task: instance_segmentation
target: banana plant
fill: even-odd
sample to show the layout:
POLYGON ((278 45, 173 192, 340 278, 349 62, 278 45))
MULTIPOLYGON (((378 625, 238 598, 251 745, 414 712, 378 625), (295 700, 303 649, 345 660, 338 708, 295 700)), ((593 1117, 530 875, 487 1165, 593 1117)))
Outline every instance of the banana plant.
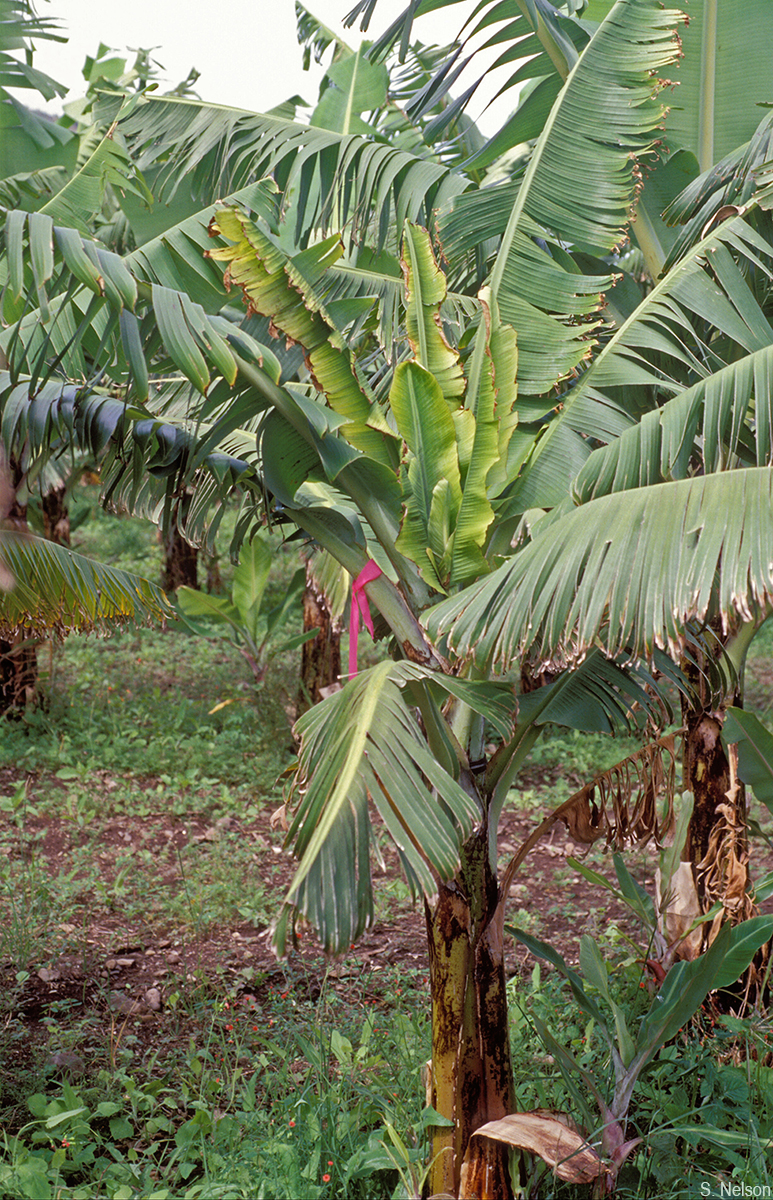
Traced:
POLYGON ((72 632, 104 632, 122 623, 161 623, 175 618, 174 608, 159 587, 136 574, 101 564, 46 539, 5 527, 0 529, 0 561, 3 567, 0 597, 0 638, 10 640, 21 634, 59 639, 72 632))
POLYGON ((596 941, 587 933, 580 938, 579 972, 570 967, 555 949, 522 930, 513 927, 512 934, 536 956, 552 964, 569 983, 574 1001, 590 1019, 608 1048, 614 1075, 611 1097, 606 1094, 605 1084, 593 1078, 541 1019, 531 1016, 538 1035, 557 1063, 589 1129, 596 1128, 609 1163, 611 1188, 628 1155, 640 1144, 642 1138, 625 1139, 626 1119, 639 1077, 658 1051, 692 1019, 710 992, 730 987, 747 969, 758 949, 773 937, 773 916, 759 916, 733 928, 726 924, 705 955, 692 962, 679 961, 651 988, 651 1004, 633 1030, 622 1006, 615 999, 610 987, 609 970, 596 941), (576 1084, 579 1079, 597 1103, 601 1123, 596 1121, 576 1084))
MULTIPOLYGON (((444 604, 465 606, 490 576, 490 529, 497 517, 483 482, 491 479, 497 496, 514 429, 514 392, 506 386, 517 365, 513 332, 498 320, 490 292, 480 296, 488 341, 482 378, 474 352, 464 364, 437 322, 445 286, 424 233, 407 225, 404 246, 408 307, 405 321, 412 357, 397 367, 389 396, 390 424, 357 375, 350 355, 309 283, 328 246, 289 261, 261 228, 234 210, 218 216, 212 230, 231 243, 213 254, 228 265, 228 278, 281 332, 301 340, 327 404, 325 420, 307 421, 290 395, 277 394, 261 440, 264 478, 286 513, 331 550, 357 579, 370 557, 381 570, 366 587, 410 662, 383 665, 355 679, 299 722, 301 799, 288 836, 302 862, 276 933, 283 949, 298 912, 313 921, 330 951, 349 943, 371 920, 366 797, 372 796, 397 845, 408 875, 425 894, 433 987, 433 1102, 440 1114, 455 1114, 455 1126, 437 1129, 433 1150, 438 1165, 433 1186, 457 1190, 474 1129, 506 1116, 512 1104, 506 1046, 486 1044, 484 1030, 504 1021, 502 934, 504 903, 492 866, 497 821, 512 782, 545 722, 609 729, 631 717, 633 697, 653 712, 640 683, 597 653, 532 696, 520 696, 517 718, 507 702, 513 685, 468 667, 470 650, 448 659, 451 643, 443 630, 428 641, 411 608, 425 606, 424 596, 462 589, 444 604), (483 720, 496 727, 503 744, 489 762, 483 755, 483 720), (443 882, 453 842, 461 843, 461 865, 452 883, 443 882), (341 417, 347 418, 348 450, 330 438, 341 417), (422 774, 429 780, 446 816, 431 807, 422 774), (404 447, 395 477, 395 432, 404 447), (410 717, 409 700, 421 713, 421 727, 410 717), (356 503, 342 504, 342 490, 356 503)), ((465 1187, 481 1187, 478 1171, 504 1169, 492 1139, 478 1138, 476 1165, 465 1164, 465 1187)))
POLYGON ((174 610, 162 591, 145 578, 91 560, 51 541, 21 531, 3 520, 0 524, 0 710, 5 713, 22 709, 36 698, 38 686, 37 645, 42 639, 59 640, 73 632, 107 632, 129 623, 162 623, 174 617, 174 610))
POLYGON ((285 638, 278 644, 272 647, 294 609, 298 610, 305 583, 305 571, 301 567, 294 575, 281 601, 267 612, 262 609, 274 554, 266 538, 257 535, 242 551, 239 564, 235 567, 230 597, 213 596, 188 587, 180 587, 177 592, 177 610, 185 626, 192 632, 201 636, 225 636, 237 647, 248 663, 256 684, 263 682, 272 654, 297 647, 315 635, 314 631, 285 638))
MULTIPOLYGON (((429 644, 416 616, 433 596, 460 588, 490 568, 486 556, 496 515, 487 494, 502 490, 514 424, 516 347, 512 330, 500 321, 491 294, 480 295, 487 351, 463 362, 438 323, 446 286, 425 232, 409 224, 405 229, 406 327, 411 354, 394 372, 386 410, 371 393, 311 282, 336 246, 324 243, 290 260, 263 229, 236 210, 223 210, 211 229, 230 244, 212 252, 257 312, 269 317, 274 327, 302 343, 326 404, 313 410, 290 392, 270 389, 274 408, 261 427, 262 478, 287 515, 325 546, 357 580, 370 561, 379 568, 366 588, 408 660, 365 671, 300 720, 302 798, 288 836, 302 863, 276 932, 283 950, 299 914, 313 921, 330 951, 348 945, 372 918, 368 856, 368 793, 394 837, 409 877, 426 897, 434 1008, 433 1095, 436 1111, 456 1114, 455 1126, 435 1130, 436 1188, 458 1189, 461 1167, 473 1128, 513 1107, 507 1041, 486 1040, 483 1027, 503 1027, 505 1005, 501 899, 492 862, 498 817, 515 771, 548 721, 610 730, 630 719, 634 702, 652 711, 643 682, 597 654, 546 690, 515 719, 511 684, 472 675, 446 660, 443 649, 429 644), (483 719, 493 722, 504 742, 498 758, 486 765, 483 719), (451 862, 462 851, 461 885, 448 879, 451 862), (424 778, 438 794, 433 803, 424 778)), ((507 1164, 499 1150, 486 1142, 477 1159, 501 1174, 507 1164)))
MULTIPOLYGON (((477 294, 450 293, 429 235, 410 220, 474 189, 474 175, 360 135, 223 112, 189 101, 139 102, 121 123, 130 156, 146 175, 205 188, 215 160, 228 164, 216 186, 220 195, 244 184, 234 203, 205 210, 120 259, 52 220, 14 219, 9 240, 11 295, 46 299, 50 317, 32 311, 2 336, 19 411, 29 412, 45 369, 103 370, 120 394, 83 395, 73 415, 108 454, 107 492, 141 509, 168 505, 180 487, 197 482, 186 528, 197 539, 216 523, 223 494, 238 481, 246 502, 237 531, 242 539, 263 519, 262 495, 351 573, 358 609, 389 642, 393 658, 360 673, 301 719, 296 802, 288 838, 300 865, 275 932, 281 950, 302 917, 312 921, 329 951, 345 948, 373 918, 369 856, 372 813, 385 825, 426 911, 433 1013, 432 1101, 443 1122, 434 1129, 429 1187, 433 1193, 511 1196, 507 1154, 484 1129, 513 1114, 512 1072, 506 1033, 504 921, 508 874, 497 875, 497 825, 520 769, 547 723, 608 732, 660 723, 649 664, 664 649, 680 654, 712 604, 721 616, 765 606, 773 591, 768 446, 756 466, 691 473, 578 501, 572 484, 621 437, 703 380, 695 444, 724 447, 731 431, 713 422, 714 375, 770 345, 764 295, 757 301, 745 281, 767 276, 770 241, 742 212, 712 231, 631 311, 606 324, 619 254, 641 183, 640 163, 654 153, 667 107, 659 81, 678 55, 677 17, 651 0, 620 0, 594 30, 564 44, 546 4, 523 5, 546 16, 544 35, 561 81, 532 129, 535 140, 517 178, 482 199, 487 217, 497 207, 496 237, 475 225, 486 284, 477 294), (309 373, 301 384, 284 382, 269 351, 249 339, 224 303, 224 284, 242 291, 251 316, 303 349, 309 373), (366 269, 324 220, 347 205, 372 250, 401 247, 404 311, 398 275, 366 269), (373 354, 359 334, 384 330, 390 304, 392 343, 373 354), (287 187, 288 231, 277 183, 246 182, 268 169, 287 187), (522 667, 545 685, 519 691, 522 667)), ((628 796, 599 816, 586 793, 566 815, 574 832, 591 840, 605 833, 618 848, 655 827, 629 821, 628 796)), ((605 1177, 605 1164, 577 1144, 562 1167, 576 1181, 605 1177)), ((737 411, 739 453, 748 451, 757 383, 737 411)))

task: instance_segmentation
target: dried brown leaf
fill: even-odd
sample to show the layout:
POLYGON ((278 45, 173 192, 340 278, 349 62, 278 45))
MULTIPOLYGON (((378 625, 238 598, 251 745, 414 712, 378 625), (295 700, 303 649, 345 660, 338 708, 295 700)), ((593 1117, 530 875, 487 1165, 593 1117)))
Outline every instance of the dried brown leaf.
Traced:
POLYGON ((466 1195, 465 1184, 476 1149, 472 1144, 475 1138, 485 1137, 535 1154, 550 1166, 560 1179, 574 1184, 589 1184, 608 1174, 608 1169, 597 1153, 580 1134, 569 1128, 559 1113, 536 1112, 511 1114, 482 1126, 472 1134, 462 1168, 459 1195, 466 1195))
POLYGON ((572 840, 588 846, 603 837, 617 851, 631 844, 643 844, 654 838, 659 846, 673 822, 673 799, 676 763, 676 738, 681 730, 654 741, 599 775, 550 813, 523 844, 506 869, 502 883, 502 895, 506 897, 516 872, 533 846, 559 821, 563 821, 572 840), (664 818, 659 818, 656 801, 662 793, 668 798, 668 807, 664 818))
POLYGON ((736 924, 755 915, 756 911, 751 895, 748 865, 749 860, 748 841, 743 800, 739 801, 740 787, 737 774, 737 752, 728 754, 730 773, 730 785, 726 794, 727 802, 716 806, 716 820, 712 828, 707 849, 703 858, 696 866, 696 873, 708 907, 719 901, 724 908, 711 926, 706 942, 709 946, 726 920, 736 924))
POLYGON ((270 818, 270 825, 272 829, 280 829, 285 832, 289 829, 289 825, 287 817, 287 805, 283 804, 273 812, 270 818))

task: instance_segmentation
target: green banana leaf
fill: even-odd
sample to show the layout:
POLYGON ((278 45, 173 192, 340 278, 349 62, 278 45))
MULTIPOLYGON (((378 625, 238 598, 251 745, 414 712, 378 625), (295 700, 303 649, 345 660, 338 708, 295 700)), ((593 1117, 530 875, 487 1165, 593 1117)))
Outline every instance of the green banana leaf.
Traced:
POLYGON ((378 109, 386 103, 388 82, 387 70, 383 65, 370 62, 366 55, 365 49, 361 47, 357 52, 340 58, 331 65, 326 76, 328 83, 311 117, 311 124, 344 135, 355 133, 367 135, 371 133, 371 126, 363 120, 361 114, 378 109))
POLYGON ((769 59, 764 37, 760 36, 771 16, 766 0, 748 0, 740 7, 730 0, 689 0, 689 22, 680 32, 683 55, 675 66, 672 77, 677 84, 668 121, 669 144, 693 151, 704 170, 749 139, 757 125, 760 117, 759 102, 764 99, 758 86, 769 75, 769 59))
POLYGON ((736 744, 738 749, 738 770, 741 780, 752 788, 757 799, 773 813, 773 735, 762 723, 756 715, 731 705, 727 710, 727 714, 722 731, 722 739, 728 744, 736 744))
POLYGON ((328 951, 341 952, 374 919, 369 855, 371 838, 368 799, 369 794, 395 844, 411 884, 429 896, 435 891, 435 877, 451 878, 457 866, 461 843, 468 837, 479 814, 476 802, 436 763, 399 685, 399 664, 385 662, 358 675, 341 690, 307 712, 296 725, 300 738, 298 803, 286 838, 301 861, 275 932, 276 949, 282 954, 299 913, 312 922, 328 951))
POLYGON ((426 620, 432 640, 446 635, 459 655, 471 654, 481 664, 500 664, 507 670, 531 647, 548 658, 568 647, 578 657, 599 641, 607 654, 649 659, 659 646, 678 656, 689 620, 701 621, 712 606, 747 619, 768 609, 773 596, 773 529, 769 517, 773 503, 773 477, 767 467, 721 472, 603 496, 536 527, 533 542, 488 577, 435 607, 426 620))

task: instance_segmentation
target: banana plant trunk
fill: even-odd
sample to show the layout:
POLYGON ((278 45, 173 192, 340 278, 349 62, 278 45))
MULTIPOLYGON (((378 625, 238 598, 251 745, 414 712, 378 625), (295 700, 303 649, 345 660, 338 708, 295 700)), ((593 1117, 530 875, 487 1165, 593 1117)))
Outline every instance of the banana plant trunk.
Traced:
POLYGON ((9 716, 20 715, 27 706, 33 704, 38 696, 37 642, 23 635, 16 635, 10 640, 0 638, 0 714, 9 716))
POLYGON ((51 489, 42 496, 41 505, 44 536, 55 543, 69 547, 71 543, 71 533, 69 509, 67 503, 67 492, 65 486, 59 486, 51 489))
POLYGON ((735 773, 731 768, 731 759, 725 751, 721 739, 724 710, 710 712, 687 712, 684 760, 684 782, 694 796, 694 807, 685 847, 685 858, 694 864, 702 863, 708 853, 719 807, 727 802, 727 798, 735 773))
POLYGON ((749 855, 745 792, 737 773, 737 747, 729 745, 726 751, 720 736, 726 713, 724 708, 709 712, 687 713, 683 777, 685 786, 693 793, 694 807, 682 858, 691 864, 695 883, 698 912, 703 915, 719 900, 723 906, 722 917, 701 926, 686 940, 689 948, 684 957, 692 957, 706 950, 718 930, 720 921, 728 919, 734 924, 753 915, 754 909, 750 894, 749 855))
POLYGON ((303 632, 316 631, 316 636, 303 644, 302 651, 300 681, 297 702, 297 716, 302 715, 311 706, 319 702, 326 694, 325 690, 338 684, 341 676, 341 631, 333 619, 325 596, 315 584, 313 573, 307 562, 305 587, 303 599, 303 632))
MULTIPOLYGON (((723 909, 713 922, 701 924, 680 943, 676 957, 693 959, 706 950, 724 921, 729 920, 734 924, 753 915, 748 864, 748 840, 745 791, 737 772, 737 749, 734 745, 724 746, 721 737, 727 705, 742 703, 741 687, 720 704, 710 695, 708 663, 697 659, 687 667, 697 694, 695 703, 689 706, 683 699, 682 716, 685 727, 683 770, 684 787, 693 794, 693 811, 682 855, 681 875, 671 887, 684 912, 673 914, 673 929, 667 931, 672 937, 721 900, 723 909)), ((717 628, 717 655, 726 638, 717 628)))
POLYGON ((183 586, 198 590, 198 550, 184 538, 178 527, 178 509, 185 515, 190 505, 191 495, 187 493, 177 501, 173 510, 168 528, 163 535, 163 543, 164 557, 161 586, 166 593, 175 592, 183 586))
MULTIPOLYGON (((28 705, 34 704, 38 697, 38 683, 37 640, 25 631, 18 631, 5 638, 0 638, 0 716, 19 716, 28 705)), ((18 501, 17 494, 23 479, 23 472, 15 459, 11 457, 7 466, 10 504, 5 515, 7 527, 19 533, 28 533, 27 505, 18 501)))
POLYGON ((502 905, 498 905, 500 887, 490 863, 488 829, 484 825, 464 846, 460 872, 452 883, 440 885, 435 905, 425 905, 429 949, 432 1004, 432 1055, 429 1098, 434 1109, 453 1125, 436 1126, 432 1135, 429 1195, 458 1197, 462 1164, 468 1155, 464 1200, 510 1200, 512 1194, 507 1147, 482 1137, 469 1144, 472 1134, 486 1122, 503 1117, 514 1110, 514 1088, 508 1029, 502 905))

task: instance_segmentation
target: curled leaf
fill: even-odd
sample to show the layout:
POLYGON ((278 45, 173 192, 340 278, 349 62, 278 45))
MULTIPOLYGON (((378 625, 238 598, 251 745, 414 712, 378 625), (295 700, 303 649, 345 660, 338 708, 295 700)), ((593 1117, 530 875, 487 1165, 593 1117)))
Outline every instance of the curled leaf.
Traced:
POLYGON ((577 1184, 590 1184, 607 1175, 608 1170, 596 1151, 580 1134, 567 1126, 559 1114, 539 1112, 511 1114, 482 1126, 472 1135, 462 1167, 459 1194, 470 1195, 468 1184, 471 1170, 476 1154, 475 1139, 485 1137, 537 1155, 564 1181, 577 1184))

